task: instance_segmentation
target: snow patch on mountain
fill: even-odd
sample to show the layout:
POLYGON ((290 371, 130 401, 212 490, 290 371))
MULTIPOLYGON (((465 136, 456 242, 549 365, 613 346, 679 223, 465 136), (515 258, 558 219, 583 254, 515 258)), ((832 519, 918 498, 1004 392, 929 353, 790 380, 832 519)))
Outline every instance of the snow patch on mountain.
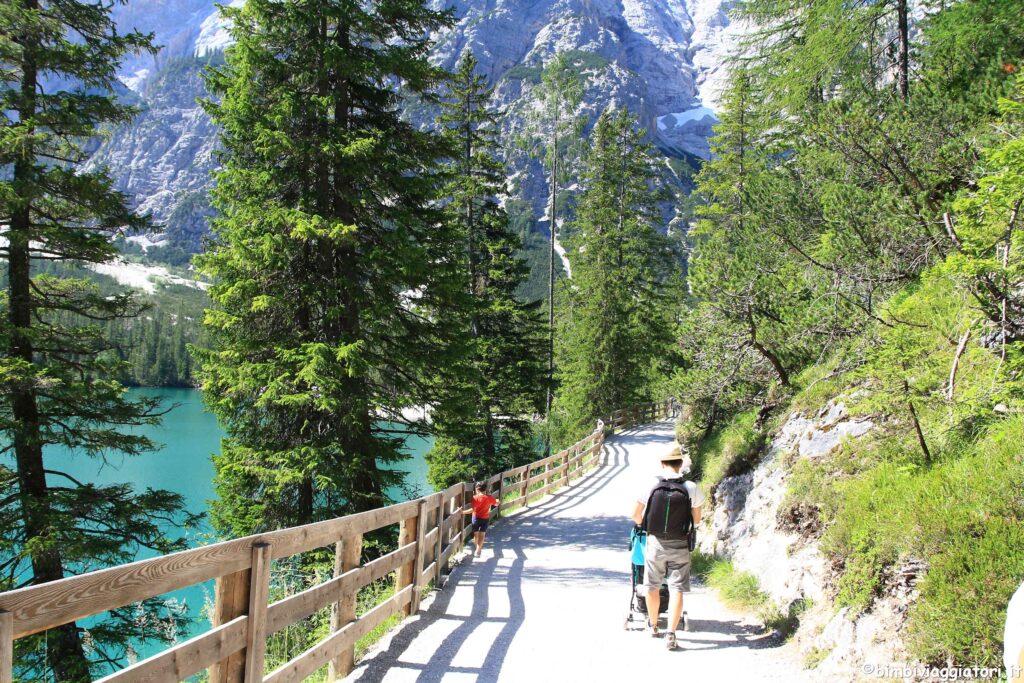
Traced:
MULTIPOLYGON (((197 57, 204 57, 215 52, 223 50, 231 44, 232 40, 228 30, 230 22, 225 19, 218 8, 203 20, 199 29, 199 34, 195 41, 193 53, 197 57)), ((232 7, 242 7, 246 0, 233 0, 227 6, 232 7)))
POLYGON ((100 264, 86 264, 86 267, 95 272, 112 278, 122 285, 141 290, 149 294, 154 294, 159 284, 169 284, 185 286, 206 291, 209 287, 209 283, 190 279, 171 274, 166 268, 159 266, 151 266, 120 260, 111 262, 100 264))
POLYGON ((667 134, 680 143, 683 149, 701 158, 706 159, 710 157, 709 139, 713 134, 713 128, 719 121, 715 114, 709 107, 699 106, 687 111, 667 114, 657 118, 657 129, 663 134, 667 134))
POLYGON ((671 127, 681 127, 694 122, 701 123, 709 120, 716 123, 718 120, 715 114, 711 109, 701 106, 684 112, 672 113, 657 118, 658 130, 664 130, 671 127))
POLYGON ((151 70, 147 68, 140 68, 135 73, 128 75, 121 74, 120 79, 129 89, 137 93, 141 92, 143 84, 151 73, 151 70))
POLYGON ((558 238, 555 236, 553 248, 561 261, 566 274, 567 278, 572 279, 572 274, 571 265, 565 249, 558 238))

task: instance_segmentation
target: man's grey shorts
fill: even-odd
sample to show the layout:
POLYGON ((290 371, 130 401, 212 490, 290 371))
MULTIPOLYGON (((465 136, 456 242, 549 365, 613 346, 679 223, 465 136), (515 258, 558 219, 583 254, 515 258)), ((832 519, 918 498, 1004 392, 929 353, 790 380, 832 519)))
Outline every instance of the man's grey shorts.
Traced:
POLYGON ((649 591, 659 590, 663 581, 667 584, 670 592, 684 592, 689 590, 690 562, 690 553, 686 546, 686 541, 666 542, 671 546, 681 545, 683 547, 666 547, 654 536, 649 534, 646 539, 644 587, 649 591))

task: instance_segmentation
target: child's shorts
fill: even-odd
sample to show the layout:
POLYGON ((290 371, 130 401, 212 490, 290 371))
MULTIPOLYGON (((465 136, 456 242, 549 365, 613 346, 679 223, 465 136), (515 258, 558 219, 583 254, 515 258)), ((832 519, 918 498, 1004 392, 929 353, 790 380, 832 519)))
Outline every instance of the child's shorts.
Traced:
POLYGON ((479 532, 486 532, 488 525, 489 519, 473 517, 471 523, 471 528, 474 533, 479 532))

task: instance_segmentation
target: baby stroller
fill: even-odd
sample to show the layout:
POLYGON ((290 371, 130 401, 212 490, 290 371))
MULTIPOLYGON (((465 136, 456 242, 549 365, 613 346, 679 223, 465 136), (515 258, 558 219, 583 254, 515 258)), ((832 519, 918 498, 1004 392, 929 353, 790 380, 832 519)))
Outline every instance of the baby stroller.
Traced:
MULTIPOLYGON (((624 629, 629 629, 632 622, 639 621, 644 625, 647 620, 646 592, 643 585, 645 564, 644 555, 647 533, 639 525, 635 525, 630 534, 631 572, 631 601, 624 624, 624 629)), ((667 612, 669 604, 669 593, 667 585, 663 582, 660 588, 659 615, 667 612)), ((681 618, 681 627, 684 631, 688 630, 686 612, 684 611, 681 618)))

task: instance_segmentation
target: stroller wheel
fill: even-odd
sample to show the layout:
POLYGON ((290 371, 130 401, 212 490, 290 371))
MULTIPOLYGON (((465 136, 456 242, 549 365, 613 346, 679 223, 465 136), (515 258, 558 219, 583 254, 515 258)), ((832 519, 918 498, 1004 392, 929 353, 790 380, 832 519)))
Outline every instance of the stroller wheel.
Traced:
POLYGON ((625 630, 629 630, 630 624, 632 621, 632 615, 629 615, 624 621, 623 625, 623 629, 625 630))

